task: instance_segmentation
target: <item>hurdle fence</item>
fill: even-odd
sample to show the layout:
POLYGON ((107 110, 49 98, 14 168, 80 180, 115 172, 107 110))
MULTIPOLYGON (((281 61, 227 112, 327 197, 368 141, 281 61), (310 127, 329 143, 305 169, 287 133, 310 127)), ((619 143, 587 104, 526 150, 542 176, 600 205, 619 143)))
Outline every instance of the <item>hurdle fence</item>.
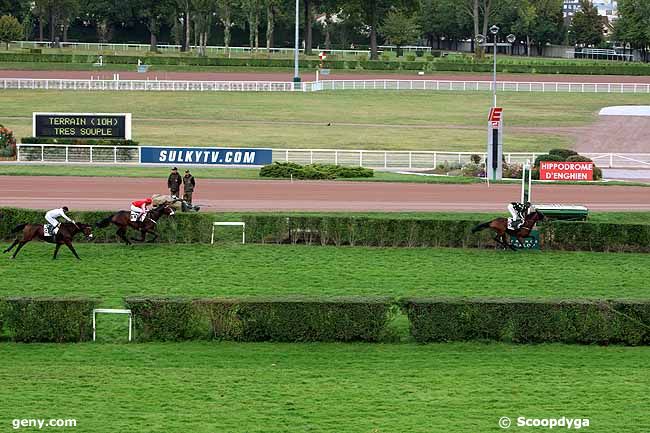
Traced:
MULTIPOLYGON (((300 164, 312 164, 317 163, 391 170, 425 170, 434 168, 441 164, 462 165, 471 161, 474 154, 485 160, 486 152, 413 151, 368 150, 302 149, 273 149, 272 154, 273 161, 292 162, 300 164)), ((28 144, 17 144, 17 163, 61 164, 132 165, 140 164, 139 146, 100 146, 78 145, 28 144)), ((587 153, 582 155, 589 157, 601 168, 620 168, 624 169, 643 168, 650 169, 650 154, 640 153, 587 153)), ((541 152, 513 152, 504 154, 505 162, 523 164, 528 160, 533 161, 541 152)))
MULTIPOLYGON (((257 81, 159 80, 133 80, 71 79, 5 78, 0 78, 0 90, 56 90, 79 91, 174 91, 197 92, 233 91, 242 92, 288 92, 292 91, 313 92, 322 91, 369 90, 428 91, 454 91, 471 92, 492 91, 493 83, 488 81, 414 80, 325 80, 300 83, 297 87, 291 82, 257 81)), ((650 83, 582 83, 560 82, 525 82, 501 81, 496 84, 498 92, 581 93, 619 93, 650 94, 650 83)))

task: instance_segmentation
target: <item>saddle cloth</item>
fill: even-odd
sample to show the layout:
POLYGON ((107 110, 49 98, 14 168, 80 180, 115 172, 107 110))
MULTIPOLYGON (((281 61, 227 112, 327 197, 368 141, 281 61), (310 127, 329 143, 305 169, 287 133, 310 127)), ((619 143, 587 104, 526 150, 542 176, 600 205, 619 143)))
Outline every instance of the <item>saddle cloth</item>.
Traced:
POLYGON ((44 224, 44 236, 47 237, 51 237, 55 236, 58 231, 58 227, 56 228, 50 224, 44 224))
POLYGON ((138 219, 139 214, 135 212, 131 211, 130 214, 130 221, 132 222, 136 222, 138 219))
POLYGON ((522 221, 520 220, 512 220, 514 219, 510 217, 509 219, 508 217, 508 229, 512 230, 516 230, 521 227, 522 223, 522 221), (517 223, 514 222, 517 221, 517 223))

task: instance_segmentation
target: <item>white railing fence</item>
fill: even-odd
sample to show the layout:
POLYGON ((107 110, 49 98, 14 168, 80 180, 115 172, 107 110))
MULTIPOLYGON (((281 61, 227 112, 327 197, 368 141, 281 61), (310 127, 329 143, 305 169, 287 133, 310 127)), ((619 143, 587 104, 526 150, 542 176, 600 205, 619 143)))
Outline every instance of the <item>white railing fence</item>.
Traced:
MULTIPOLYGON (((432 169, 441 164, 460 165, 470 162, 473 155, 479 155, 484 162, 486 156, 484 152, 413 151, 367 150, 301 149, 273 149, 273 160, 303 164, 323 163, 350 166, 361 166, 370 168, 394 170, 407 169, 423 170, 432 169)), ((95 146, 32 144, 18 144, 17 161, 29 163, 72 163, 95 164, 139 164, 139 146, 95 146)), ((650 168, 650 154, 599 153, 583 154, 592 159, 600 168, 650 168)), ((522 163, 533 160, 542 153, 513 152, 503 154, 507 163, 522 163)))
MULTIPOLYGON (((301 83, 297 89, 292 82, 246 81, 222 81, 150 80, 115 80, 0 78, 0 89, 98 91, 199 91, 203 92, 224 91, 253 91, 257 92, 290 91, 306 91, 370 90, 471 91, 491 91, 493 84, 489 81, 410 80, 327 80, 301 83)), ((497 82, 497 90, 501 92, 538 92, 561 93, 650 93, 650 84, 640 83, 573 83, 551 82, 497 82)))

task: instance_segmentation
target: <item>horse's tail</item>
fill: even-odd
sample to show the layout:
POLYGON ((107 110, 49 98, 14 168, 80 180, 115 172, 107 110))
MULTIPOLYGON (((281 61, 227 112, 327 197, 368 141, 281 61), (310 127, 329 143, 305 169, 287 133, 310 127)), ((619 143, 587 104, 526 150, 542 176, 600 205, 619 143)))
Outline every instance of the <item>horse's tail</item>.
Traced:
POLYGON ((102 228, 107 227, 112 221, 112 219, 114 215, 111 215, 101 220, 95 224, 97 226, 95 227, 102 228))
POLYGON ((11 232, 14 233, 20 232, 19 231, 24 229, 28 224, 24 223, 26 224, 21 224, 14 227, 11 232))
POLYGON ((492 221, 489 221, 475 226, 475 227, 472 228, 472 233, 475 233, 485 229, 489 227, 492 221))

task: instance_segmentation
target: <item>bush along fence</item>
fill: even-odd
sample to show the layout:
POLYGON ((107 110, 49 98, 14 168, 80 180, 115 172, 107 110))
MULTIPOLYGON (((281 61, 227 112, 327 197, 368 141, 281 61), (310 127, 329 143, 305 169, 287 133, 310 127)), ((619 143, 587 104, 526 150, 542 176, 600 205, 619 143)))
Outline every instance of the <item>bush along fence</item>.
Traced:
MULTIPOLYGON (((157 242, 166 243, 209 243, 213 221, 237 220, 246 222, 246 240, 253 243, 292 244, 381 247, 431 247, 480 248, 493 247, 495 243, 488 231, 472 235, 471 229, 484 220, 465 220, 374 217, 362 217, 346 215, 252 214, 232 214, 188 213, 162 218, 157 227, 160 236, 157 242)), ((543 249, 583 251, 650 252, 650 224, 624 224, 554 221, 540 226, 540 244, 543 249)), ((44 211, 5 208, 0 210, 0 239, 11 240, 16 236, 11 230, 20 223, 43 223, 44 211)), ((104 211, 71 212, 76 221, 93 224, 112 213, 104 211)), ((118 242, 115 226, 104 228, 94 228, 95 242, 118 242)), ((220 233, 220 239, 236 241, 242 235, 234 231, 220 233)), ((78 237, 75 242, 86 242, 83 237, 78 237)))
MULTIPOLYGON (((398 335, 392 324, 400 308, 410 322, 410 334, 415 341, 421 343, 463 341, 493 341, 523 344, 536 343, 650 345, 650 301, 610 300, 558 300, 437 298, 396 300, 378 297, 319 298, 280 297, 270 298, 240 298, 191 299, 148 297, 125 298, 125 304, 134 314, 136 342, 159 341, 220 340, 247 342, 371 342, 394 341, 398 335)), ((3 325, 14 342, 82 342, 92 339, 92 311, 101 302, 94 299, 9 298, 0 300, 0 332, 3 325)))
POLYGON ((139 341, 176 341, 194 339, 218 339, 240 341, 310 342, 315 341, 359 341, 374 342, 383 340, 388 332, 388 327, 397 309, 390 298, 337 298, 315 299, 285 298, 253 299, 205 299, 199 300, 152 298, 127 298, 124 304, 134 312, 136 335, 139 341))
POLYGON ((92 339, 92 311, 101 301, 94 299, 60 298, 36 298, 22 297, 20 298, 7 298, 0 301, 0 335, 3 327, 7 330, 13 341, 22 342, 54 342, 59 343, 88 341, 92 339))
POLYGON ((650 345, 650 301, 591 301, 587 300, 559 301, 542 301, 498 299, 488 300, 439 299, 404 299, 401 307, 409 317, 411 335, 420 343, 435 342, 482 340, 522 343, 616 344, 631 345, 650 345))
POLYGON ((26 144, 49 144, 72 145, 81 145, 104 146, 138 146, 139 142, 138 141, 122 139, 86 139, 74 138, 74 139, 42 137, 21 137, 21 143, 26 144))
MULTIPOLYGON (((506 73, 574 74, 587 75, 634 75, 639 76, 650 75, 650 66, 638 63, 576 62, 561 60, 530 61, 525 59, 511 60, 504 59, 498 62, 497 68, 499 72, 506 73)), ((326 69, 393 70, 443 71, 462 72, 491 72, 493 67, 490 61, 476 61, 470 58, 425 57, 425 61, 415 61, 415 57, 409 57, 411 61, 373 60, 348 59, 344 60, 337 59, 335 55, 331 55, 322 63, 326 69)), ((112 64, 137 65, 139 60, 148 65, 239 67, 262 67, 293 68, 293 59, 202 57, 151 55, 136 56, 122 55, 103 55, 103 61, 108 68, 112 64)), ((97 61, 98 54, 56 54, 1 52, 0 62, 59 63, 74 63, 91 65, 97 61)), ((300 59, 300 67, 304 69, 319 69, 321 62, 317 59, 300 59)))

